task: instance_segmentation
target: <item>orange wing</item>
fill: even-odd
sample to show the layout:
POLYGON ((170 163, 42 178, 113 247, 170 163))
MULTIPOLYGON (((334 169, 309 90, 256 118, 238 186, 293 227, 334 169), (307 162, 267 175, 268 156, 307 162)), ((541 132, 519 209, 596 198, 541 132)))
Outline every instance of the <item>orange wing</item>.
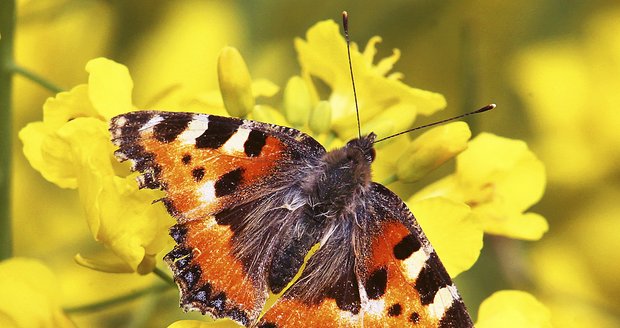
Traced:
MULTIPOLYGON (((119 159, 132 161, 132 169, 143 173, 137 178, 141 188, 163 189, 167 196, 161 200, 179 223, 171 228, 171 235, 178 244, 165 258, 172 270, 181 291, 181 304, 185 310, 197 310, 218 317, 229 317, 244 325, 249 325, 256 321, 268 294, 264 275, 265 263, 271 253, 262 247, 269 244, 274 252, 275 234, 267 229, 260 230, 267 219, 271 219, 279 211, 255 213, 245 209, 254 207, 263 208, 271 206, 270 200, 274 194, 284 189, 292 181, 285 173, 305 164, 306 159, 320 158, 325 149, 310 137, 296 130, 257 122, 201 114, 148 111, 137 111, 114 117, 110 126, 113 142, 120 147, 116 154, 119 159), (232 207, 241 209, 228 213, 232 207), (255 204, 243 208, 242 204, 255 204), (247 222, 250 217, 256 222, 247 222)), ((279 219, 290 218, 290 213, 282 210, 279 219)))
POLYGON ((357 222, 335 230, 330 238, 310 260, 301 277, 261 319, 259 327, 445 327, 474 327, 461 299, 449 276, 407 207, 398 197, 381 185, 373 184, 365 207, 358 208, 357 222), (324 281, 334 273, 339 275, 325 286, 324 281), (329 263, 335 263, 336 268, 330 267, 329 263), (319 293, 307 292, 315 290, 319 293))

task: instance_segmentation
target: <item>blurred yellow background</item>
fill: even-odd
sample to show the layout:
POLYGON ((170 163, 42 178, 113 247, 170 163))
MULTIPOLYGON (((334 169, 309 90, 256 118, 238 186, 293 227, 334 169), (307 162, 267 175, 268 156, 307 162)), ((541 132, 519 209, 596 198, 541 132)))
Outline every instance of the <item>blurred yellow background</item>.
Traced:
MULTIPOLYGON (((299 70, 293 41, 319 20, 332 19, 339 22, 341 10, 349 11, 352 40, 363 46, 372 35, 383 37, 378 57, 389 56, 393 47, 401 50, 401 58, 395 68, 405 75, 404 81, 411 86, 443 94, 449 103, 441 118, 458 114, 494 102, 499 108, 469 121, 473 136, 485 131, 506 137, 525 140, 546 166, 548 182, 544 197, 532 210, 545 216, 551 228, 539 242, 516 241, 499 237, 485 237, 485 247, 476 265, 457 279, 457 284, 474 317, 481 301, 497 289, 526 289, 551 310, 553 324, 558 327, 620 327, 620 203, 620 3, 611 0, 583 1, 554 0, 509 2, 494 0, 468 1, 270 1, 127 0, 123 1, 69 0, 21 0, 18 5, 15 52, 16 62, 66 90, 88 79, 84 67, 89 59, 103 56, 127 65, 134 80, 134 105, 146 108, 160 92, 179 83, 193 91, 217 89, 217 55, 226 44, 239 48, 254 78, 266 78, 281 86, 299 70)), ((62 190, 43 179, 25 160, 18 137, 13 138, 13 203, 15 255, 42 259, 60 280, 62 304, 65 308, 99 300, 152 284, 156 277, 99 273, 76 265, 72 257, 79 251, 97 252, 100 247, 91 238, 75 190, 62 190)), ((164 326, 182 318, 201 318, 200 314, 183 314, 177 307, 177 291, 168 291, 93 313, 76 313, 70 317, 80 327, 129 327, 164 326)), ((41 120, 43 102, 53 93, 20 76, 15 78, 13 123, 14 135, 29 122, 41 120)), ((440 176, 439 172, 421 183, 419 188, 440 176)), ((415 123, 428 123, 429 117, 415 123)))

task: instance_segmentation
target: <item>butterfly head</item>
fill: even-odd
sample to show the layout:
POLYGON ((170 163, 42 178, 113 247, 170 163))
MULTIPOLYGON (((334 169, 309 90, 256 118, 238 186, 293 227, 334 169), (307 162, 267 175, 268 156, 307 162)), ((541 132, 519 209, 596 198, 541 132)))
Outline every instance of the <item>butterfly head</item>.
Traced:
POLYGON ((344 148, 348 156, 355 157, 361 157, 369 164, 373 162, 375 158, 376 154, 373 144, 377 136, 373 133, 369 134, 349 141, 344 148))

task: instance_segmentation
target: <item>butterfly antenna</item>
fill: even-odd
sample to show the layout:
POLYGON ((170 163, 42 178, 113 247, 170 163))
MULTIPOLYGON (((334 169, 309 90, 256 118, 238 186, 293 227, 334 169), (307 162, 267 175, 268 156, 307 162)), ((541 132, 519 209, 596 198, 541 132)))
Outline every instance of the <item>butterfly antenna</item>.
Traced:
POLYGON ((343 11, 342 14, 343 27, 347 48, 348 61, 351 79, 353 91, 355 105, 357 122, 358 130, 358 137, 361 138, 361 129, 359 112, 358 103, 355 84, 354 80, 354 76, 352 66, 350 47, 350 41, 348 29, 348 13, 345 11, 343 11))
POLYGON ((377 143, 397 136, 417 130, 437 125, 462 118, 467 116, 484 112, 489 111, 497 106, 494 104, 489 104, 477 110, 460 115, 435 122, 428 124, 420 126, 391 135, 374 141, 373 143, 377 143))

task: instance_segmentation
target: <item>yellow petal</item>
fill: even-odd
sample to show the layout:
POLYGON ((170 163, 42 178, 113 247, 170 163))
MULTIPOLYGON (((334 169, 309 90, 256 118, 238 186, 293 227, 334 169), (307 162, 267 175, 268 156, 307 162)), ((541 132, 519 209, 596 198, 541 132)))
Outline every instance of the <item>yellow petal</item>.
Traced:
POLYGON ((79 265, 95 270, 103 272, 114 273, 130 273, 134 272, 133 268, 129 264, 117 257, 113 256, 101 256, 89 257, 78 254, 73 258, 79 265))
POLYGON ((413 199, 422 199, 435 196, 442 196, 470 205, 486 232, 517 238, 531 240, 539 239, 548 228, 546 221, 543 217, 537 214, 524 212, 541 198, 545 185, 545 171, 543 165, 522 141, 503 138, 487 133, 483 133, 471 141, 467 149, 457 156, 457 172, 426 187, 416 194, 413 199))
POLYGON ((314 133, 319 134, 328 132, 330 128, 331 120, 331 106, 329 102, 325 101, 320 101, 313 109, 308 123, 310 128, 314 133))
POLYGON ((255 100, 252 91, 252 80, 246 64, 238 50, 232 47, 225 47, 220 53, 218 63, 218 77, 220 90, 225 107, 228 113, 234 117, 245 117, 253 108, 255 104, 255 100))
POLYGON ((294 126, 302 126, 308 121, 313 105, 308 88, 304 79, 298 76, 293 76, 288 81, 284 91, 283 108, 286 119, 294 126))
POLYGON ((289 124, 283 114, 279 111, 269 106, 265 105, 256 105, 250 116, 251 119, 261 122, 269 123, 279 125, 286 126, 289 124))
POLYGON ((0 263, 0 312, 0 323, 5 327, 76 327, 62 311, 59 298, 60 292, 60 285, 53 273, 43 264, 36 260, 21 258, 13 258, 0 263))
MULTIPOLYGON (((403 131, 411 127, 415 121, 417 114, 415 105, 402 102, 392 105, 387 106, 380 112, 375 115, 371 121, 365 122, 362 126, 362 134, 366 134, 373 132, 379 136, 379 138, 403 131)), ((356 132, 357 126, 351 123, 349 128, 343 130, 343 135, 348 135, 356 132)), ((359 109, 363 114, 363 109, 359 109)))
MULTIPOLYGON (((306 40, 296 39, 295 45, 303 72, 319 79, 330 87, 331 91, 329 98, 333 111, 333 127, 340 135, 347 136, 357 134, 355 125, 350 123, 355 121, 355 109, 345 42, 339 31, 339 26, 332 21, 324 21, 318 23, 309 29, 306 35, 306 40)), ((394 116, 395 120, 410 117, 415 117, 418 113, 429 115, 445 107, 445 99, 439 94, 412 88, 397 80, 386 77, 386 70, 394 63, 398 56, 397 52, 392 56, 376 65, 372 63, 376 52, 375 45, 379 38, 372 38, 363 54, 358 50, 357 44, 351 44, 351 51, 352 63, 359 102, 361 121, 363 126, 370 122, 375 120, 375 116, 393 106, 404 104, 407 111, 394 116)))
POLYGON ((104 119, 92 105, 89 96, 89 88, 87 84, 83 84, 75 87, 68 92, 64 92, 58 93, 55 97, 47 99, 43 106, 43 122, 51 129, 56 130, 69 121, 81 117, 91 117, 104 119))
POLYGON ((521 214, 516 211, 501 211, 500 207, 495 204, 487 204, 475 208, 474 213, 476 213, 480 223, 484 228, 485 232, 492 234, 499 235, 511 238, 518 239, 535 241, 540 239, 548 231, 549 226, 545 218, 538 214, 529 212, 521 214))
POLYGON ((397 175, 400 180, 408 182, 414 182, 423 177, 441 165, 467 148, 467 142, 471 135, 468 125, 463 122, 456 122, 437 127, 426 132, 411 142, 407 148, 403 151, 398 168, 397 175))
POLYGON ((496 136, 488 133, 482 133, 471 141, 467 150, 458 156, 457 169, 459 176, 465 183, 470 183, 482 189, 484 185, 492 184, 493 193, 497 195, 504 195, 509 196, 509 201, 517 208, 524 210, 540 200, 545 189, 545 171, 542 163, 528 148, 525 142, 496 136))
POLYGON ((94 108, 107 120, 116 115, 133 110, 132 99, 133 82, 126 66, 105 58, 96 58, 88 62, 86 66, 86 70, 89 74, 88 91, 91 102, 94 108))
POLYGON ((62 155, 58 159, 66 159, 66 147, 53 147, 48 140, 54 137, 52 132, 47 128, 43 122, 34 122, 21 129, 19 133, 19 137, 23 144, 23 151, 30 164, 35 170, 39 171, 44 178, 62 188, 77 188, 77 176, 71 163, 59 161, 53 161, 50 156, 44 156, 44 151, 49 155, 54 151, 62 155))
MULTIPOLYGON (((377 73, 381 75, 385 75, 389 73, 393 68, 394 64, 399 60, 401 54, 399 49, 393 49, 392 56, 381 59, 374 69, 377 73)), ((368 43, 365 50, 369 50, 369 48, 375 48, 373 41, 378 37, 373 37, 368 43)), ((374 49, 373 54, 370 58, 371 62, 374 58, 374 53, 377 53, 374 49)), ((377 41, 381 41, 379 37, 377 41)), ((366 56, 366 51, 365 54, 366 56)))
POLYGON ((552 328, 549 310, 533 296, 525 292, 513 290, 504 290, 495 293, 485 300, 480 306, 476 327, 481 328, 493 328, 497 327, 512 328, 520 328, 524 327, 533 328, 552 328))
POLYGON ((483 230, 474 220, 472 211, 467 205, 455 202, 445 198, 437 197, 418 201, 409 201, 408 205, 452 278, 467 270, 476 262, 483 245, 483 230))
POLYGON ((252 82, 252 94, 254 98, 263 97, 271 97, 275 95, 279 90, 279 86, 269 80, 265 79, 254 79, 252 82))
MULTIPOLYGON (((82 125, 85 119, 91 120, 84 125, 90 126, 91 123, 98 126, 100 131, 107 135, 107 125, 91 104, 88 94, 88 85, 79 85, 68 92, 62 92, 47 100, 43 107, 43 122, 35 122, 28 125, 20 131, 19 135, 24 145, 24 153, 32 166, 42 174, 44 178, 63 188, 73 188, 77 187, 76 159, 75 154, 79 152, 77 148, 89 150, 88 141, 92 137, 87 131, 83 135, 84 139, 79 139, 76 145, 64 139, 73 132, 72 128, 82 125)), ((107 160, 106 153, 95 154, 107 160)))
POLYGON ((34 168, 40 171, 45 178, 63 188, 76 188, 77 180, 81 163, 86 161, 91 163, 100 170, 113 171, 109 159, 109 154, 112 146, 108 139, 107 125, 102 121, 92 118, 81 117, 68 122, 55 131, 50 131, 40 122, 31 123, 20 131, 20 137, 24 144, 24 152, 34 168))
POLYGON ((131 176, 127 178, 122 178, 112 175, 107 175, 85 166, 80 176, 78 189, 82 203, 85 207, 88 223, 94 238, 116 254, 119 258, 130 266, 132 270, 141 273, 148 273, 154 266, 152 257, 163 249, 168 239, 168 229, 173 223, 161 205, 152 204, 152 200, 162 196, 156 191, 150 190, 137 190, 136 183, 131 176))

